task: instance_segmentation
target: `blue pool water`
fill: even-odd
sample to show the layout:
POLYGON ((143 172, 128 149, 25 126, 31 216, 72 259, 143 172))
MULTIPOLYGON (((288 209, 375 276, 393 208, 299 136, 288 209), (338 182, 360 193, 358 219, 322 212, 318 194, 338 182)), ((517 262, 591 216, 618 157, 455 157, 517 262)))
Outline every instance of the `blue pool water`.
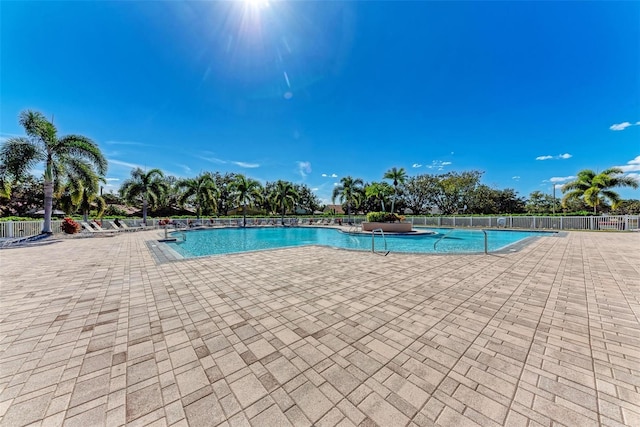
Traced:
MULTIPOLYGON (((183 233, 187 240, 182 241, 182 237, 176 242, 166 243, 173 249, 185 258, 289 247, 309 245, 321 245, 355 250, 370 251, 372 244, 371 235, 346 234, 331 228, 301 227, 284 227, 274 228, 250 227, 248 228, 228 228, 196 230, 183 233)), ((433 231, 433 234, 397 235, 386 235, 386 249, 392 252, 425 253, 473 253, 484 252, 484 233, 479 230, 421 228, 419 229, 433 231), (433 246, 437 241, 436 250, 433 246)), ((548 232, 510 231, 502 230, 487 230, 489 251, 497 251, 534 236, 549 235, 548 232)), ((375 251, 384 251, 383 241, 378 234, 375 239, 375 251)))

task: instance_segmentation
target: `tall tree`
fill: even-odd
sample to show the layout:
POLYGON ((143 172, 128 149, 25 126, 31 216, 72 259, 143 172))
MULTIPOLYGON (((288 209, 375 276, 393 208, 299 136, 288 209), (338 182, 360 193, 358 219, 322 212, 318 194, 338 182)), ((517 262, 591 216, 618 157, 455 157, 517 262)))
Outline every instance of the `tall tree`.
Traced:
POLYGON ((425 214, 430 212, 435 202, 435 195, 439 190, 439 181, 436 176, 428 174, 423 174, 408 179, 404 186, 406 191, 403 197, 405 204, 415 214, 425 214))
POLYGON ((82 212, 84 221, 88 221, 89 212, 94 205, 97 211, 97 215, 101 216, 106 207, 106 203, 100 195, 100 183, 106 183, 105 179, 97 174, 92 168, 82 162, 71 160, 63 175, 58 177, 54 182, 54 194, 67 214, 70 214, 78 210, 82 212))
POLYGON ((5 142, 0 150, 0 169, 5 180, 9 177, 14 179, 24 176, 26 172, 39 163, 44 162, 44 221, 42 233, 51 235, 51 216, 53 207, 54 183, 73 163, 82 164, 88 168, 95 170, 97 175, 104 176, 107 169, 107 161, 96 144, 89 138, 79 135, 70 135, 58 137, 56 127, 39 112, 27 110, 19 114, 19 124, 25 128, 26 137, 11 138, 5 142))
POLYGON ((355 179, 350 176, 347 176, 340 179, 340 184, 334 187, 332 197, 332 202, 335 203, 336 197, 340 199, 341 203, 346 204, 348 217, 350 217, 351 211, 351 207, 356 207, 359 203, 360 196, 364 191, 363 186, 364 184, 362 179, 358 178, 355 179))
POLYGON ((19 180, 14 182, 7 197, 0 196, 0 216, 26 216, 29 212, 33 212, 39 209, 42 205, 42 200, 44 199, 43 182, 43 178, 37 178, 29 174, 19 180))
POLYGON ((239 205, 243 206, 243 226, 246 226, 246 219, 247 207, 252 205, 261 200, 262 196, 261 191, 261 184, 256 180, 247 177, 241 174, 237 174, 234 181, 231 184, 233 199, 239 205))
POLYGON ((610 189, 618 187, 630 187, 636 189, 639 185, 637 181, 631 177, 623 175, 624 171, 619 168, 610 168, 599 173, 586 169, 578 172, 576 179, 566 184, 562 187, 562 192, 566 193, 562 200, 563 206, 565 206, 568 199, 582 199, 586 204, 594 209, 593 213, 597 215, 598 207, 610 200, 613 210, 617 207, 621 201, 620 195, 610 189))
POLYGON ((295 184, 295 189, 299 196, 298 203, 299 206, 307 211, 307 212, 312 213, 315 211, 320 210, 321 202, 311 189, 305 184, 295 184))
POLYGON ((210 173, 204 173, 195 178, 184 179, 177 182, 176 186, 181 192, 179 198, 179 204, 183 205, 188 202, 192 204, 196 210, 196 216, 199 219, 203 212, 216 212, 217 208, 217 199, 219 193, 213 177, 210 173))
POLYGON ((142 203, 143 222, 146 226, 147 211, 149 205, 156 206, 163 194, 169 190, 167 182, 163 179, 165 174, 159 169, 152 169, 146 172, 139 167, 131 171, 131 178, 123 182, 119 190, 121 197, 131 204, 135 204, 142 203))
POLYGON ((390 194, 395 191, 389 184, 382 182, 373 182, 370 184, 365 186, 365 194, 366 198, 372 202, 373 206, 380 207, 383 212, 385 211, 385 202, 390 194))
POLYGON ((275 206, 279 207, 281 214, 281 222, 284 226, 284 217, 287 209, 293 209, 296 205, 300 196, 291 182, 279 180, 276 184, 274 191, 270 196, 270 198, 275 206))
POLYGON ((227 215, 230 208, 232 208, 233 199, 231 194, 233 190, 232 185, 235 179, 235 173, 226 173, 223 175, 218 172, 214 172, 213 176, 217 187, 219 192, 219 196, 217 206, 217 212, 221 215, 227 215))
POLYGON ((392 202, 391 213, 394 213, 395 203, 398 192, 398 187, 400 184, 404 184, 407 178, 407 175, 404 168, 399 168, 393 167, 384 174, 383 179, 387 179, 392 180, 394 189, 394 196, 392 202))
POLYGON ((476 171, 466 171, 461 173, 451 172, 436 176, 437 184, 432 195, 434 204, 445 214, 456 214, 469 203, 473 193, 481 178, 482 172, 476 171))

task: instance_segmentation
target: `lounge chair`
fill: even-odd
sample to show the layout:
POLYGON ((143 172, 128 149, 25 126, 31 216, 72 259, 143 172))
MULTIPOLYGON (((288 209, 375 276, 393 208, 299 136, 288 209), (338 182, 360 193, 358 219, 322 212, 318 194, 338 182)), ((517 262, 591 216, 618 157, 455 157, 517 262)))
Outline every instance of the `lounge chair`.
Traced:
POLYGON ((129 227, 125 222, 121 222, 120 227, 126 231, 137 231, 142 230, 146 227, 145 226, 141 226, 129 227))
POLYGON ((113 230, 120 232, 118 231, 123 231, 123 230, 115 226, 115 224, 112 224, 114 229, 114 230, 108 229, 103 229, 101 225, 95 221, 93 221, 89 224, 93 227, 98 231, 101 232, 105 232, 109 231, 110 232, 115 231, 113 230))
POLYGON ((84 221, 80 221, 81 226, 87 231, 92 234, 97 235, 114 236, 117 231, 107 230, 101 229, 103 230, 99 230, 93 227, 88 223, 84 221))

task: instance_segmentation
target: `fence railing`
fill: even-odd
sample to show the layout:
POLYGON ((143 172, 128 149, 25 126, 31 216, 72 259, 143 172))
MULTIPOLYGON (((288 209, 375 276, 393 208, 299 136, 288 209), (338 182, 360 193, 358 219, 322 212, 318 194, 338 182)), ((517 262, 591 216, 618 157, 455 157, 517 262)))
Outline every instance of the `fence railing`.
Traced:
MULTIPOLYGON (((640 215, 596 216, 583 217, 579 216, 504 216, 465 217, 461 216, 444 217, 422 216, 411 216, 406 218, 406 222, 410 222, 415 226, 440 227, 495 228, 529 229, 534 230, 603 230, 626 231, 640 230, 640 215)), ((31 221, 0 221, 0 238, 18 238, 39 235, 43 227, 43 220, 31 221)), ((285 225, 296 225, 300 224, 309 225, 342 225, 359 224, 367 220, 364 216, 353 216, 348 219, 344 217, 329 218, 325 217, 312 219, 307 218, 285 217, 285 225)), ((212 226, 235 226, 242 225, 243 218, 218 218, 206 219, 172 219, 172 224, 185 228, 201 225, 212 226)), ((247 218, 247 225, 280 225, 281 218, 270 217, 258 218, 247 218)), ((62 220, 52 220, 51 225, 53 233, 61 233, 62 220)), ((161 219, 147 218, 147 226, 154 228, 162 225, 161 219)), ((130 226, 137 226, 142 224, 142 219, 128 219, 124 221, 130 226)), ((107 221, 103 221, 103 228, 111 228, 107 221)))
POLYGON ((491 228, 495 227, 521 229, 566 230, 608 230, 625 231, 640 230, 640 215, 621 215, 615 216, 608 215, 604 216, 506 216, 484 217, 463 217, 459 216, 445 217, 423 217, 417 216, 406 218, 414 225, 437 227, 460 227, 491 228))

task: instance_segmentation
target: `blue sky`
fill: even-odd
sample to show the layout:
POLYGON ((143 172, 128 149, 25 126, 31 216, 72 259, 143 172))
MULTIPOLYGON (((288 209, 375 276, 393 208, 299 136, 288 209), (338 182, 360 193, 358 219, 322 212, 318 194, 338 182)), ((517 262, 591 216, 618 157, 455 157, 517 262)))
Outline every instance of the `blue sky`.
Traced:
MULTIPOLYGON (((35 109, 54 119, 61 135, 76 133, 95 139, 109 160, 108 189, 117 189, 133 167, 159 168, 169 175, 193 177, 204 171, 239 172, 263 182, 281 179, 307 184, 327 203, 334 185, 345 175, 378 182, 390 167, 404 167, 409 175, 484 170, 483 183, 498 188, 513 188, 526 198, 535 189, 551 194, 553 183, 561 184, 585 167, 599 171, 616 165, 640 178, 640 2, 446 2, 176 1, 60 2, 2 1, 1 5, 0 134, 1 139, 23 134, 16 117, 23 109, 35 109)), ((640 199, 640 190, 620 189, 622 197, 640 199)))

